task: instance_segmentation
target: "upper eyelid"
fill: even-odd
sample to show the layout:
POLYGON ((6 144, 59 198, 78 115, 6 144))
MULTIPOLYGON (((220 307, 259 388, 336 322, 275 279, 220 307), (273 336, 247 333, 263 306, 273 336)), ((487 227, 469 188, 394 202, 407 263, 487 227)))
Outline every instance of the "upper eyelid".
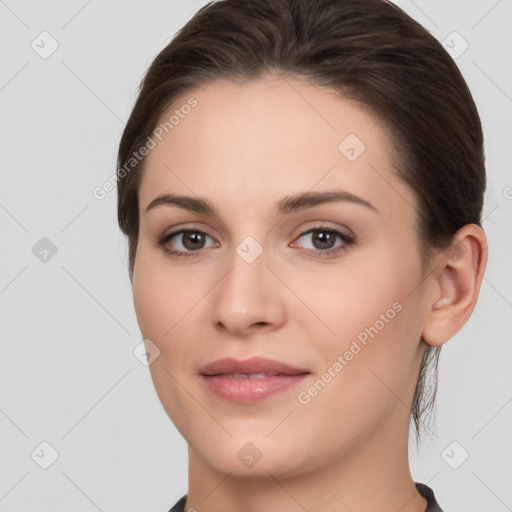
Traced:
POLYGON ((158 239, 163 240, 165 239, 170 240, 170 239, 190 232, 195 233, 199 232, 204 234, 213 240, 216 239, 205 230, 201 228, 187 227, 183 227, 185 228, 180 228, 172 230, 164 234, 158 239))
MULTIPOLYGON (((336 231, 338 231, 347 236, 351 236, 352 231, 347 228, 333 227, 335 226, 328 225, 328 221, 315 221, 314 225, 307 228, 302 228, 299 232, 294 235, 295 237, 302 236, 305 234, 315 230, 322 229, 336 231), (344 233, 344 229, 350 232, 351 233, 344 233)), ((181 234, 184 232, 201 232, 213 238, 215 236, 209 234, 208 229, 195 225, 191 226, 186 226, 175 228, 173 228, 161 236, 160 238, 167 237, 173 235, 181 234)))

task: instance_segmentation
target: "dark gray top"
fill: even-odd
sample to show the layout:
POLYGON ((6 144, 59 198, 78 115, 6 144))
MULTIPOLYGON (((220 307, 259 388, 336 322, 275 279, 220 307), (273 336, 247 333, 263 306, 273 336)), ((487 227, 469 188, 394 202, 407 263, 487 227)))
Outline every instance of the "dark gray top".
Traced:
MULTIPOLYGON (((428 504, 425 512, 443 512, 443 511, 438 504, 435 498, 434 492, 431 488, 424 484, 415 482, 415 485, 421 495, 427 500, 428 504)), ((170 510, 169 512, 185 512, 185 507, 187 496, 188 495, 184 495, 170 510)))

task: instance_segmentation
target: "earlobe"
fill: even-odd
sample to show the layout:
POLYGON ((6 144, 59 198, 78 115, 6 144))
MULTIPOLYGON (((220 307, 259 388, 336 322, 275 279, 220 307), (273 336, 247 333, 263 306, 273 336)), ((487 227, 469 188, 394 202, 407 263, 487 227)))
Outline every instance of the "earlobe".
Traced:
POLYGON ((423 340, 428 344, 434 346, 440 346, 454 336, 463 326, 469 318, 475 307, 487 261, 487 247, 485 235, 481 227, 474 224, 467 224, 454 235, 454 240, 450 247, 436 256, 437 268, 431 275, 436 293, 431 303, 427 302, 428 310, 422 333, 423 340))

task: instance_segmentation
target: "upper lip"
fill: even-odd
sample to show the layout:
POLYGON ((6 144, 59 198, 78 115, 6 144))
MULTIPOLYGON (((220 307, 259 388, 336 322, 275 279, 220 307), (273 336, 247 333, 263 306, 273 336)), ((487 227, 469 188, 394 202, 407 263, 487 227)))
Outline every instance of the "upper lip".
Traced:
POLYGON ((253 357, 249 359, 241 360, 227 357, 213 361, 207 364, 200 369, 200 373, 204 375, 237 374, 255 374, 259 373, 278 374, 293 375, 309 373, 309 370, 294 367, 277 360, 261 357, 253 357))

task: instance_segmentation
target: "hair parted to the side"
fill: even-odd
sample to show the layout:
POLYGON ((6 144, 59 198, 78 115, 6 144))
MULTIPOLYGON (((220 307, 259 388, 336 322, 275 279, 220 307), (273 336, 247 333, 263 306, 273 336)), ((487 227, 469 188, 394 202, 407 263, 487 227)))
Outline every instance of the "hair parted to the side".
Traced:
MULTIPOLYGON (((153 61, 142 82, 138 97, 121 138, 118 155, 118 222, 129 243, 129 275, 132 282, 139 227, 138 190, 146 159, 142 159, 128 173, 119 171, 136 151, 144 145, 166 111, 189 92, 220 78, 242 83, 269 73, 303 79, 312 85, 327 87, 345 97, 361 102, 380 118, 392 139, 396 155, 394 165, 397 174, 415 193, 419 203, 417 233, 427 273, 433 249, 445 249, 450 245, 454 233, 468 223, 480 224, 486 183, 482 126, 473 98, 456 64, 442 46, 430 33, 398 7, 386 0, 221 0, 203 6, 153 61)), ((437 388, 437 370, 440 347, 427 346, 424 353, 411 411, 417 441, 421 441, 420 429, 425 428, 424 414, 433 411, 437 388)))

